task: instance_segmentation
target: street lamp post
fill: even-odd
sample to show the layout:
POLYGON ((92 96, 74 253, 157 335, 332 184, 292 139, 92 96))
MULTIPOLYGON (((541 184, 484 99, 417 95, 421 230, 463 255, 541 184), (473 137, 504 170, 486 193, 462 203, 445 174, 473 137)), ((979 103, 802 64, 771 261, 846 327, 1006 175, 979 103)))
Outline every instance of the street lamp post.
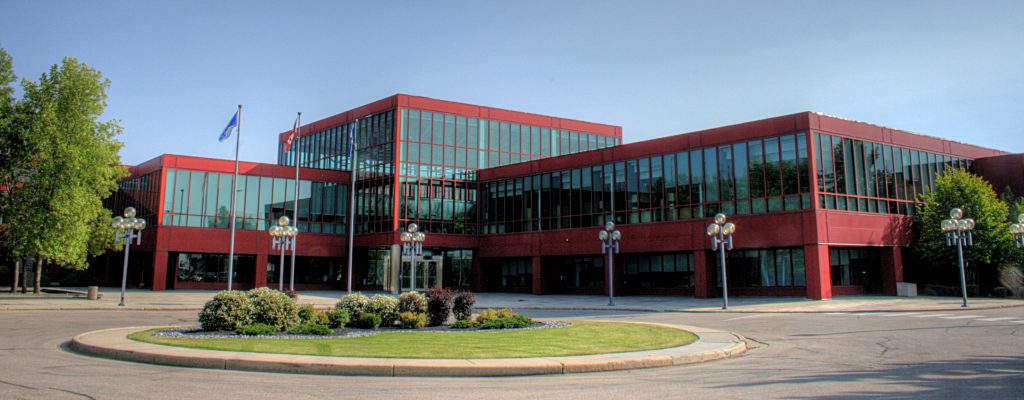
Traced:
POLYGON ((1017 247, 1024 247, 1024 213, 1020 213, 1017 218, 1018 223, 1012 224, 1010 226, 1010 230, 1014 237, 1014 242, 1017 247))
POLYGON ((620 231, 616 229, 614 221, 607 221, 603 229, 599 231, 599 239, 601 243, 602 254, 606 254, 607 258, 608 280, 609 306, 614 306, 614 254, 619 253, 619 242, 622 236, 620 231))
POLYGON ((973 237, 972 232, 975 226, 975 221, 969 218, 963 219, 963 211, 959 208, 953 208, 950 212, 950 219, 943 220, 941 223, 941 228, 946 235, 947 242, 947 246, 951 246, 955 245, 957 248, 962 294, 963 302, 962 307, 968 307, 963 250, 963 245, 973 246, 973 237))
POLYGON ((719 252, 719 257, 720 272, 722 287, 723 303, 722 310, 728 310, 728 297, 726 267, 726 250, 733 250, 733 242, 732 238, 736 228, 734 224, 730 222, 725 222, 727 218, 725 214, 720 213, 715 215, 713 223, 708 225, 707 230, 707 235, 712 239, 712 249, 719 252))
MULTIPOLYGON (((407 227, 405 232, 400 233, 400 238, 403 247, 402 252, 403 258, 406 256, 410 257, 410 277, 409 281, 410 285, 409 290, 411 292, 415 291, 416 264, 417 258, 422 255, 422 246, 425 239, 425 233, 419 231, 419 226, 415 223, 410 223, 407 227)), ((399 289, 401 283, 399 282, 399 289)))
POLYGON ((123 216, 117 216, 112 218, 112 225, 115 230, 115 242, 123 242, 124 246, 124 257, 121 288, 121 294, 119 306, 125 306, 125 299, 126 283, 130 246, 134 239, 136 245, 141 244, 142 232, 146 226, 146 221, 141 218, 136 218, 136 210, 132 207, 127 207, 124 211, 123 216))
MULTIPOLYGON (((294 251, 295 238, 299 231, 293 226, 289 226, 291 220, 286 216, 282 216, 277 221, 278 225, 270 227, 269 232, 272 237, 272 249, 280 249, 279 282, 279 290, 284 291, 284 259, 285 251, 290 249, 294 251)), ((294 281, 291 287, 294 291, 294 281)), ((294 265, 291 267, 294 269, 294 265)))

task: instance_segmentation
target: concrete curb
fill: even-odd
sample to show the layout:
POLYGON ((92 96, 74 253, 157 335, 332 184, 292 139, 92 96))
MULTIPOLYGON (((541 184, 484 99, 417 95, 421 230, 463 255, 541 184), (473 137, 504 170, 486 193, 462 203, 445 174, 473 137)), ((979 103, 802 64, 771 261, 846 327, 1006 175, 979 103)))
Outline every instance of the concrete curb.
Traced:
POLYGON ((129 334, 158 327, 134 327, 106 329, 79 334, 72 339, 70 347, 73 351, 88 355, 118 360, 185 367, 283 373, 334 375, 387 376, 418 376, 473 377, 560 374, 611 371, 693 364, 737 356, 748 350, 744 337, 734 333, 695 327, 660 324, 649 324, 690 331, 700 338, 690 345, 666 349, 624 353, 563 357, 487 359, 401 359, 334 357, 239 352, 190 349, 139 342, 126 338, 129 334))

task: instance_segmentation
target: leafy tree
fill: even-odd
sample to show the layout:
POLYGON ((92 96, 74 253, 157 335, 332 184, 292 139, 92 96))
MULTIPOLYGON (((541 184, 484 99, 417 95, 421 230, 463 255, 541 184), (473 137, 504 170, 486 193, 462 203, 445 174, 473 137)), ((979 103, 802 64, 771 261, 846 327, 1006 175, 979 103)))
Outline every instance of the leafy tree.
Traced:
POLYGON ((1006 223, 1009 208, 997 196, 991 185, 980 177, 972 174, 963 169, 949 168, 937 179, 935 190, 920 197, 923 202, 917 215, 920 229, 920 237, 917 248, 922 260, 940 268, 957 267, 957 253, 946 245, 946 238, 940 227, 941 221, 949 218, 949 213, 952 208, 962 208, 964 218, 974 218, 976 226, 973 232, 974 246, 964 252, 965 259, 977 272, 994 273, 995 267, 1006 260, 1013 250, 1013 242, 1006 223))
POLYGON ((1013 192, 1010 186, 1006 186, 1000 196, 1000 200, 1007 204, 1008 208, 1008 216, 1007 223, 1016 223, 1019 214, 1024 213, 1024 197, 1016 197, 1013 192))
POLYGON ((50 262, 64 267, 85 269, 88 256, 98 254, 112 247, 113 230, 109 223, 111 213, 103 207, 102 201, 117 189, 117 181, 128 173, 120 167, 118 152, 121 146, 115 137, 122 132, 116 121, 99 121, 106 106, 106 91, 110 83, 98 72, 72 58, 65 58, 60 65, 55 65, 36 82, 22 81, 23 99, 16 101, 12 115, 14 125, 2 130, 5 159, 0 187, 7 186, 3 207, 9 229, 5 245, 14 256, 34 256, 41 262, 37 263, 35 285, 38 292, 42 262, 50 262))

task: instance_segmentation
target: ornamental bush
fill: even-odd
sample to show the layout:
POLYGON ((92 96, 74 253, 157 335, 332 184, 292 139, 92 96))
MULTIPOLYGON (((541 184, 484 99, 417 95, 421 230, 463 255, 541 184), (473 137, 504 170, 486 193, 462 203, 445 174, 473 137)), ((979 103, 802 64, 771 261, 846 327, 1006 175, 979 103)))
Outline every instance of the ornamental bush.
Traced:
POLYGON ((476 300, 475 296, 472 292, 466 291, 460 291, 455 294, 453 301, 453 315, 456 320, 468 320, 471 318, 476 300))
POLYGON ((426 326, 427 320, 427 316, 423 313, 403 312, 399 314, 399 324, 400 328, 405 329, 417 329, 426 326))
POLYGON ((360 328, 367 329, 377 329, 381 324, 381 318, 379 315, 372 313, 361 313, 355 322, 355 326, 360 328))
POLYGON ((399 313, 399 300, 393 297, 385 295, 375 295, 370 298, 366 308, 366 312, 372 313, 377 315, 381 318, 381 322, 380 326, 391 327, 396 323, 399 313))
POLYGON ((497 310, 492 309, 483 311, 477 317, 476 324, 482 329, 505 329, 522 328, 527 327, 533 324, 533 320, 529 317, 519 314, 517 314, 506 308, 497 310))
POLYGON ((247 324, 239 326, 236 331, 239 335, 258 336, 263 336, 272 335, 277 332, 277 328, 273 325, 258 323, 253 324, 247 324))
POLYGON ((335 332, 326 325, 308 322, 304 322, 291 328, 288 332, 294 334, 315 335, 331 335, 335 332))
POLYGON ((402 313, 426 313, 427 309, 427 303, 425 298, 417 292, 407 292, 399 296, 399 311, 402 313))
POLYGON ((251 323, 251 315, 253 308, 251 301, 244 292, 236 291, 220 291, 210 301, 206 302, 198 317, 201 328, 206 331, 234 331, 241 326, 251 323))
POLYGON ((456 329, 466 329, 471 328, 475 326, 475 322, 468 320, 456 320, 451 326, 451 328, 456 329))
POLYGON ((327 314, 329 322, 329 326, 333 328, 344 328, 350 321, 350 316, 347 310, 340 308, 335 308, 327 314))
POLYGON ((327 314, 321 311, 316 310, 312 304, 303 304, 298 306, 297 313, 301 324, 310 323, 322 325, 327 325, 329 321, 327 314))
POLYGON ((369 302, 369 298, 361 293, 358 292, 347 294, 341 297, 339 301, 335 306, 336 310, 338 308, 345 309, 350 317, 355 318, 366 311, 366 307, 369 302))
POLYGON ((264 287, 249 290, 248 296, 253 305, 252 322, 267 324, 276 327, 278 331, 284 331, 293 326, 299 324, 298 307, 285 293, 264 287))
POLYGON ((443 288, 432 288, 427 293, 427 302, 428 308, 427 313, 430 326, 436 326, 443 325, 450 317, 453 305, 452 290, 443 288))

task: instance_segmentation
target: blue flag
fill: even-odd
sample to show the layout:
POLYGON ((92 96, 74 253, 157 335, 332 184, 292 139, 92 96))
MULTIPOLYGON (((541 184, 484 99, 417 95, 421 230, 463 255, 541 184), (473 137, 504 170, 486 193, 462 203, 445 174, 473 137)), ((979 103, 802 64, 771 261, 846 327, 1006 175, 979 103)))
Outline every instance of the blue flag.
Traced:
POLYGON ((219 137, 219 141, 222 142, 230 137, 233 131, 237 126, 238 112, 236 112, 225 128, 222 132, 219 137))

